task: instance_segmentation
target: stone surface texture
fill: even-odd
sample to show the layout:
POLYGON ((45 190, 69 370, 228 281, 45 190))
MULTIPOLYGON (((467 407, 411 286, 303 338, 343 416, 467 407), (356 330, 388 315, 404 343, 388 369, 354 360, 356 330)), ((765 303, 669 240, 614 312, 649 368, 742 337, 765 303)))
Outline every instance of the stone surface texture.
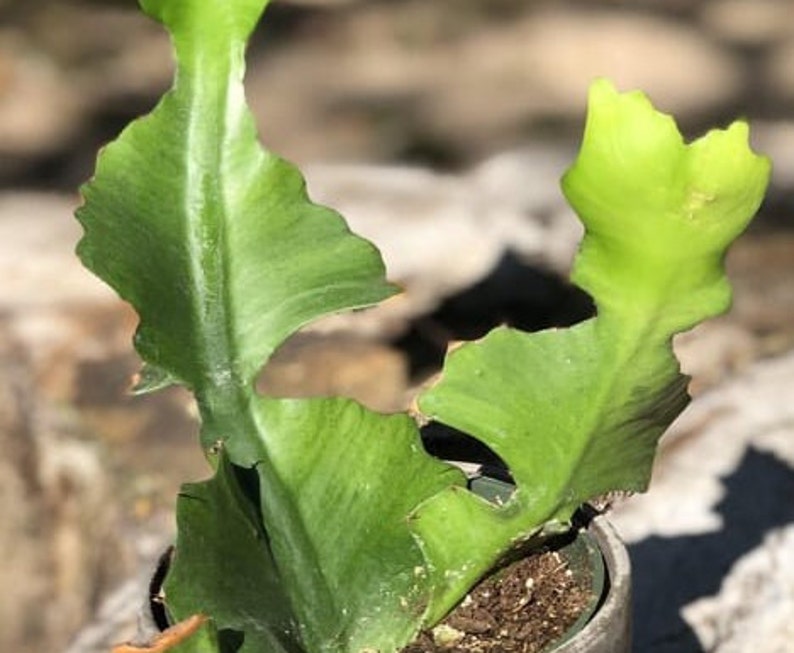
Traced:
MULTIPOLYGON (((712 115, 724 117, 738 112, 753 119, 790 119, 794 95, 790 61, 794 41, 793 0, 665 0, 578 3, 571 0, 444 0, 383 3, 363 1, 295 0, 271 3, 270 20, 258 31, 250 58, 249 94, 266 141, 274 150, 297 162, 422 160, 471 165, 491 153, 529 139, 567 132, 580 123, 587 86, 594 76, 610 76, 623 88, 641 87, 691 127, 699 127, 712 115)), ((169 81, 173 66, 166 34, 134 9, 134 3, 41 1, 0 5, 0 180, 29 179, 41 174, 42 158, 57 183, 70 186, 89 174, 93 152, 131 117, 151 107, 169 81)))
POLYGON ((794 607, 794 526, 772 530, 764 539, 761 546, 738 561, 724 581, 718 595, 695 602, 684 610, 689 623, 697 624, 701 641, 705 649, 719 653, 738 653, 757 650, 761 641, 762 650, 778 653, 789 651, 794 640, 794 624, 791 617, 794 607))
POLYGON ((130 569, 125 560, 126 548, 119 530, 119 506, 113 493, 113 485, 97 444, 83 432, 67 411, 59 410, 38 393, 32 369, 24 347, 14 339, 0 319, 0 447, 4 454, 0 460, 0 512, 3 516, 0 537, 3 559, 0 569, 0 582, 6 590, 0 604, 0 649, 7 651, 39 651, 56 650, 67 642, 81 625, 91 618, 99 600, 130 569))
POLYGON ((637 650, 653 652, 716 651, 765 651, 781 653, 791 647, 791 616, 794 612, 794 587, 791 525, 794 521, 794 405, 791 401, 791 389, 794 385, 794 353, 788 353, 758 362, 699 396, 665 437, 651 491, 644 495, 631 498, 617 508, 611 518, 628 543, 634 564, 637 650))

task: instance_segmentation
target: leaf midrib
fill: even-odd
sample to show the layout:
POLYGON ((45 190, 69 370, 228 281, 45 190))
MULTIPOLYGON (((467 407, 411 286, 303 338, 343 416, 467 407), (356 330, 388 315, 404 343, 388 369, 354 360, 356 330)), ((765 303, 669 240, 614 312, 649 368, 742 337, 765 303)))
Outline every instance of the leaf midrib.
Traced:
POLYGON ((229 287, 227 225, 232 218, 225 188, 229 135, 234 133, 230 118, 234 116, 230 85, 242 77, 234 67, 234 48, 232 43, 229 50, 216 57, 196 56, 192 63, 198 68, 187 77, 193 87, 180 87, 187 109, 184 152, 185 189, 183 207, 192 299, 194 348, 203 364, 195 389, 198 397, 213 395, 215 404, 231 401, 240 408, 247 402, 242 395, 245 391, 236 366, 238 352, 236 342, 237 320, 229 287), (209 64, 216 69, 204 71, 200 68, 209 64))

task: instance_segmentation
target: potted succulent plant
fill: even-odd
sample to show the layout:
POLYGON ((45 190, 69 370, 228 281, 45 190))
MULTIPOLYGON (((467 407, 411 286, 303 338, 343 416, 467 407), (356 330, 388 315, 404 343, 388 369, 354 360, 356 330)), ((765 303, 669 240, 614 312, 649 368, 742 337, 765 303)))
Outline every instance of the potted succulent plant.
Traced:
MULTIPOLYGON (((603 79, 593 84, 581 153, 563 179, 563 191, 587 229, 571 277, 594 298, 598 316, 571 328, 529 334, 505 327, 449 352, 439 378, 417 398, 415 414, 378 414, 347 398, 284 399, 258 395, 253 385, 259 369, 290 334, 323 315, 371 306, 395 294, 375 246, 352 234, 339 214, 309 202, 300 172, 259 145, 243 87, 245 45, 267 2, 263 0, 139 0, 143 10, 171 31, 178 68, 174 85, 151 114, 130 124, 101 154, 77 215, 86 232, 77 249, 83 262, 134 307, 141 317, 134 343, 144 363, 136 391, 150 392, 176 382, 193 391, 201 420, 201 445, 214 472, 211 480, 184 485, 177 507, 178 536, 162 599, 172 627, 150 643, 130 644, 117 650, 265 653, 397 651, 430 632, 440 647, 460 651, 459 630, 438 625, 491 572, 574 531, 574 515, 582 504, 605 493, 646 489, 659 436, 687 404, 686 382, 671 349, 672 336, 728 308, 731 291, 722 266, 726 248, 745 227, 761 201, 768 177, 768 162, 749 151, 747 126, 740 122, 686 145, 672 119, 656 111, 641 93, 620 94, 603 79), (422 447, 417 422, 432 419, 471 434, 506 462, 514 488, 500 499, 472 491, 462 470, 430 456, 422 447)), ((557 651, 628 651, 626 615, 608 601, 574 639, 543 644, 557 651), (619 636, 605 635, 605 621, 617 614, 619 636)), ((605 554, 614 574, 625 574, 625 550, 605 554)), ((628 584, 612 577, 612 589, 627 598, 628 584)), ((602 542, 614 541, 606 527, 596 527, 602 542)))

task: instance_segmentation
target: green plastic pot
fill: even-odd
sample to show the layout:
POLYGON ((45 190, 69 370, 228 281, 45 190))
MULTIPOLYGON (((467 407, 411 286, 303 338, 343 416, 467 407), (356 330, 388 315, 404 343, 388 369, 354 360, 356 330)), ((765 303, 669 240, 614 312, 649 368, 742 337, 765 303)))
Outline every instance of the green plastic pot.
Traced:
MULTIPOLYGON (((587 525, 573 541, 558 549, 573 572, 589 574, 592 581, 593 600, 580 617, 559 640, 544 650, 543 653, 631 653, 631 574, 629 557, 625 546, 607 519, 593 510, 591 515, 586 519, 587 525)), ((512 485, 503 481, 483 476, 470 480, 470 488, 479 495, 490 500, 506 500, 514 489, 512 485)))
POLYGON ((629 557, 625 546, 607 519, 602 516, 597 516, 590 521, 585 533, 596 545, 602 559, 604 572, 604 582, 600 603, 593 614, 583 623, 576 623, 571 632, 567 633, 562 642, 549 649, 549 653, 631 653, 631 581, 629 557))

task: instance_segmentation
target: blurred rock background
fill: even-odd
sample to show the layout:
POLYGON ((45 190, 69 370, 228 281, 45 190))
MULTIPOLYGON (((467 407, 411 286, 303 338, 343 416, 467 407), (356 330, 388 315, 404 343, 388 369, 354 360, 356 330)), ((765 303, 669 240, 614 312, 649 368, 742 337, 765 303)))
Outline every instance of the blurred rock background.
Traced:
MULTIPOLYGON (((380 245, 392 275, 407 291, 373 312, 329 319, 290 340, 263 374, 260 385, 272 393, 350 394, 381 410, 405 407, 414 388, 436 370, 448 340, 476 337, 502 321, 533 329, 573 322, 590 314, 589 300, 564 281, 579 232, 556 184, 572 157, 581 131, 588 83, 594 76, 609 75, 621 89, 643 88, 663 110, 674 113, 688 136, 743 115, 751 121, 755 146, 774 160, 773 187, 760 216, 727 261, 737 290, 733 313, 680 338, 678 345, 698 398, 665 442, 653 492, 616 507, 615 520, 633 548, 638 588, 638 651, 788 652, 794 637, 794 573, 792 569, 794 376, 794 3, 790 0, 274 0, 250 50, 248 93, 268 147, 305 167, 312 196, 341 210, 357 230, 380 245)), ((169 41, 161 28, 136 11, 135 0, 0 0, 0 444, 5 454, 0 461, 0 580, 8 589, 0 599, 0 650, 35 653, 103 651, 131 634, 149 568, 172 535, 172 503, 180 482, 205 476, 189 400, 176 390, 136 400, 125 393, 137 364, 129 343, 136 317, 78 265, 72 251, 80 232, 70 214, 79 201, 75 188, 91 174, 96 151, 134 117, 150 109, 171 81, 169 41)))

